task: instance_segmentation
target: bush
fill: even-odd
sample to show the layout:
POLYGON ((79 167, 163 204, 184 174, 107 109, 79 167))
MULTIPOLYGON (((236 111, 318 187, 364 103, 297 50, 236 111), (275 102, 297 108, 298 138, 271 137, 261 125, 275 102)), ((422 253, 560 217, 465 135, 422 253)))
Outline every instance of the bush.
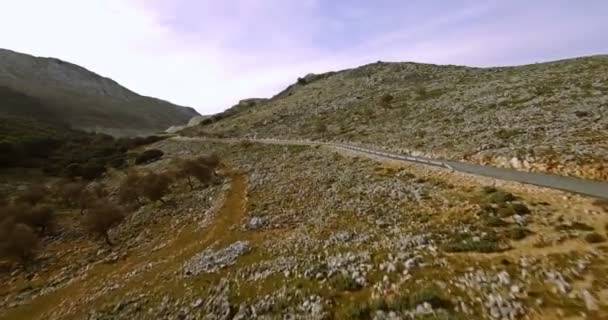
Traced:
POLYGON ((489 216, 486 220, 486 225, 490 227, 503 227, 509 225, 509 223, 502 219, 498 217, 493 216, 489 216))
POLYGON ((39 243, 39 238, 32 229, 32 228, 24 224, 19 223, 15 223, 15 220, 7 219, 0 222, 0 257, 12 260, 17 260, 24 263, 32 259, 34 251, 39 243))
POLYGON ((349 276, 348 276, 340 274, 334 276, 330 279, 329 280, 329 285, 339 291, 355 291, 359 290, 363 287, 349 276))
POLYGON ((104 165, 97 163, 87 163, 81 167, 81 170, 79 176, 87 180, 93 180, 101 177, 107 170, 104 165))
POLYGON ((585 236, 585 241, 587 241, 589 243, 601 243, 605 241, 605 239, 603 236, 596 232, 591 232, 585 236))
POLYGON ((33 207, 26 207, 19 217, 14 217, 18 223, 22 223, 32 228, 39 228, 41 233, 44 234, 45 230, 49 227, 52 222, 55 212, 52 207, 46 206, 37 206, 33 207))
POLYGON ((584 223, 578 222, 573 222, 570 224, 562 224, 557 226, 556 229, 559 231, 577 230, 578 231, 594 231, 594 228, 584 223))
POLYGON ((221 162, 219 157, 215 154, 210 154, 212 155, 202 156, 196 158, 196 161, 201 164, 202 164, 211 168, 217 168, 220 164, 221 162))
POLYGON ((109 196, 109 192, 105 188, 105 184, 98 182, 92 182, 84 187, 80 193, 78 201, 79 203, 81 216, 84 212, 84 211, 89 208, 97 202, 109 196))
POLYGON ((83 191, 85 188, 85 184, 80 181, 75 181, 61 180, 54 186, 56 195, 61 202, 65 205, 69 207, 75 207, 79 205, 81 200, 83 191))
POLYGON ((31 205, 35 205, 44 200, 49 192, 49 191, 46 187, 34 185, 35 186, 30 186, 25 190, 19 193, 15 200, 18 203, 22 203, 31 205))
POLYGON ((24 224, 34 229, 39 228, 42 234, 51 223, 55 212, 52 207, 39 205, 35 206, 31 206, 26 204, 17 204, 13 205, 0 207, 0 221, 12 221, 18 224, 24 224))
POLYGON ((153 173, 149 173, 141 178, 141 188, 142 196, 146 197, 152 202, 160 201, 164 203, 162 197, 169 192, 170 186, 172 182, 171 178, 168 174, 164 173, 159 174, 153 173))
POLYGON ((516 213, 516 214, 521 215, 525 215, 530 213, 530 212, 529 208, 525 205, 521 203, 512 203, 511 206, 516 213))
POLYGON ((392 95, 388 94, 384 94, 380 99, 380 105, 384 107, 390 107, 392 102, 393 102, 394 98, 392 95))
POLYGON ((121 182, 118 188, 118 196, 120 204, 131 204, 135 203, 140 204, 140 190, 141 186, 142 176, 138 171, 134 170, 128 170, 125 178, 121 182))
POLYGON ((190 178, 193 177, 203 184, 206 184, 212 181, 214 174, 213 169, 208 166, 201 163, 195 159, 196 160, 184 160, 179 163, 179 167, 180 175, 186 178, 192 191, 195 188, 190 178))
POLYGON ((91 233, 103 237, 105 241, 108 245, 113 246, 108 234, 109 230, 119 225, 125 219, 125 212, 123 208, 110 203, 97 202, 93 205, 84 219, 84 224, 91 233))
POLYGON ((79 163, 73 163, 67 166, 65 172, 65 176, 72 178, 82 177, 84 179, 89 180, 93 180, 101 177, 107 170, 104 165, 100 163, 102 160, 98 162, 92 160, 92 161, 83 164, 79 163))
POLYGON ((150 163, 157 161, 165 154, 160 150, 155 149, 151 149, 145 151, 138 155, 135 161, 135 164, 138 165, 150 163))
POLYGON ((497 191, 490 194, 489 193, 488 200, 489 202, 499 204, 503 204, 507 202, 513 201, 515 200, 515 196, 511 193, 502 191, 497 191))
POLYGON ((525 238, 530 234, 532 233, 532 232, 525 228, 521 227, 515 227, 508 230, 506 234, 507 238, 514 240, 521 240, 525 238))

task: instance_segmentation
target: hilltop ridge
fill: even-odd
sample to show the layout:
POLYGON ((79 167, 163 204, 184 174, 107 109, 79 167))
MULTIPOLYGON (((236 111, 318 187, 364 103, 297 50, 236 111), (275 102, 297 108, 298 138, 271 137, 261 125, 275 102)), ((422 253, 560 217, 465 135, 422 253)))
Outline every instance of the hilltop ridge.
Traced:
MULTIPOLYGON (((122 86, 115 81, 97 74, 77 65, 55 58, 36 57, 0 48, 0 86, 4 91, 9 90, 39 99, 44 103, 30 115, 52 114, 75 129, 108 133, 115 135, 135 135, 163 131, 172 125, 182 125, 198 114, 193 108, 182 107, 163 100, 142 96, 122 86)), ((4 102, 0 111, 6 113, 8 109, 13 115, 22 116, 19 111, 4 102)), ((45 117, 39 116, 38 120, 46 121, 45 117)))

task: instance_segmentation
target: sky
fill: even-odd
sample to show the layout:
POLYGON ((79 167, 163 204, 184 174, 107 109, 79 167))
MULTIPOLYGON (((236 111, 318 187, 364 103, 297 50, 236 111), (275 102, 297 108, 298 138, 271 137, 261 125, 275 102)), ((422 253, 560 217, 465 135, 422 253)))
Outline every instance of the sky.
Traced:
POLYGON ((272 96, 306 74, 340 70, 378 61, 406 61, 477 66, 519 65, 585 55, 608 53, 608 1, 604 0, 408 0, 94 0, 0 0, 0 48, 46 57, 54 57, 80 65, 99 74, 112 78, 133 91, 195 108, 202 114, 217 113, 246 98, 272 96))

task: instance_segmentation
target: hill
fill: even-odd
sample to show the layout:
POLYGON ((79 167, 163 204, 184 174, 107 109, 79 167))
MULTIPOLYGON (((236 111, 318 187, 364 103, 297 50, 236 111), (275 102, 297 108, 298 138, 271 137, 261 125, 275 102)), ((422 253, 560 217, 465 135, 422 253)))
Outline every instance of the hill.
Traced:
POLYGON ((184 130, 185 135, 205 135, 229 137, 246 137, 346 141, 429 157, 460 160, 530 171, 547 172, 608 181, 608 169, 604 165, 608 159, 608 56, 593 56, 545 63, 512 67, 478 68, 411 63, 391 63, 379 62, 348 70, 304 77, 268 101, 218 119, 214 122, 204 122, 202 127, 184 130))
POLYGON ((5 100, 0 101, 0 113, 21 116, 33 117, 39 120, 65 124, 75 129, 107 133, 120 136, 145 134, 164 130, 174 125, 182 125, 198 114, 194 109, 177 106, 166 101, 139 95, 123 87, 114 81, 96 74, 79 66, 54 58, 41 58, 6 50, 0 49, 0 90, 4 95, 11 92, 20 93, 38 99, 44 103, 24 110, 17 105, 12 105, 5 100))

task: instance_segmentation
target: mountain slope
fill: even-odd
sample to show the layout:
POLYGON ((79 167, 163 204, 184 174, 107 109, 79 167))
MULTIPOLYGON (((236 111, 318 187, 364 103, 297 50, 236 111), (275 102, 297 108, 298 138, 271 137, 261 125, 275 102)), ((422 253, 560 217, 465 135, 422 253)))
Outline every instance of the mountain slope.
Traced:
MULTIPOLYGON (((45 105, 33 110, 28 110, 28 116, 34 116, 41 120, 61 121, 77 129, 102 132, 118 135, 127 135, 147 133, 164 130, 173 125, 181 125, 187 123, 189 119, 199 114, 193 109, 182 107, 158 99, 141 96, 121 86, 113 80, 105 78, 76 65, 53 58, 40 58, 0 49, 0 90, 19 92, 42 100, 45 105)), ((0 111, 23 117, 22 109, 0 102, 0 111)))
POLYGON ((604 164, 608 159, 608 56, 594 56, 518 67, 477 68, 410 63, 376 63, 349 70, 307 76, 260 106, 243 111, 196 129, 185 130, 185 134, 236 137, 250 136, 292 139, 306 138, 338 141, 343 140, 431 157, 461 160, 523 170, 547 172, 608 181, 608 169, 604 164))

